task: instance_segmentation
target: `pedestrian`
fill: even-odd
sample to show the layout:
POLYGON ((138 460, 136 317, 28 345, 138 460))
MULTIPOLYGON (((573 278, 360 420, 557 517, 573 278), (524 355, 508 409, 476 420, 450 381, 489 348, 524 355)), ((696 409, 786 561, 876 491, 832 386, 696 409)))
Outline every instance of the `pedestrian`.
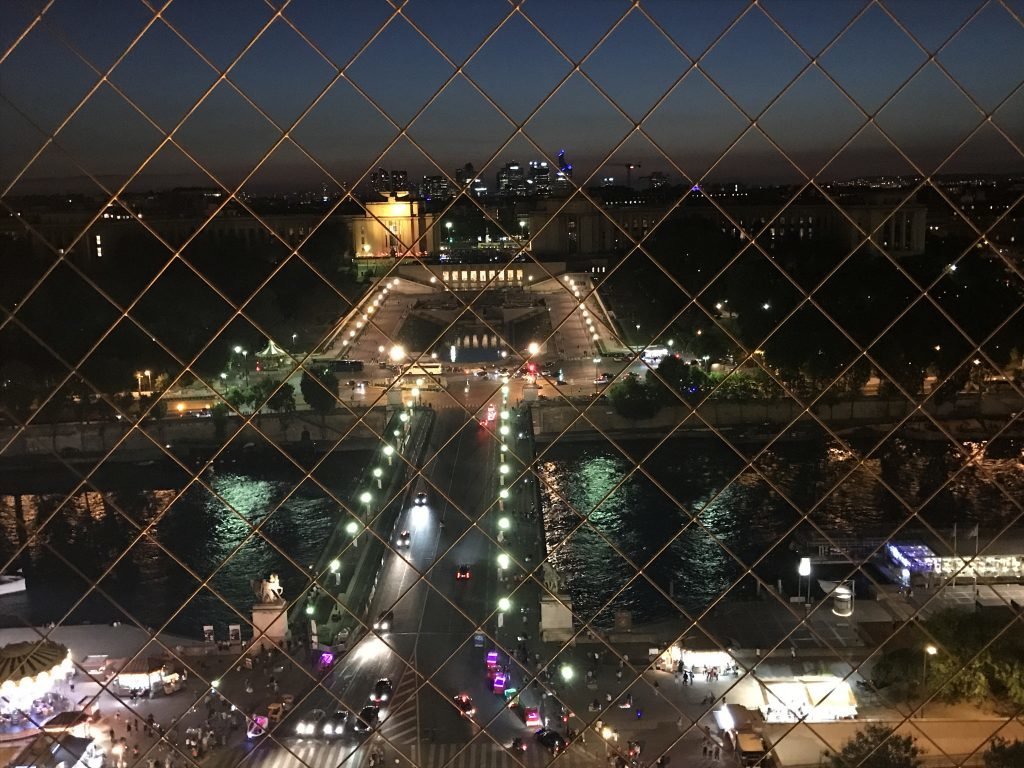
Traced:
POLYGON ((709 746, 708 744, 705 740, 702 744, 702 757, 707 758, 708 756, 709 746))
POLYGON ((721 745, 716 744, 714 748, 714 754, 713 756, 715 761, 719 761, 721 758, 721 745))
POLYGON ((132 730, 132 723, 129 719, 126 723, 126 730, 128 734, 131 734, 132 730))
POLYGON ((791 646, 791 658, 794 659, 796 658, 796 653, 795 646, 791 646))
POLYGON ((108 734, 110 742, 113 743, 115 742, 115 733, 113 729, 109 729, 108 734))
POLYGON ((138 744, 134 744, 136 745, 133 745, 132 752, 133 758, 138 758, 138 757, 140 753, 140 749, 138 744))
POLYGON ((616 673, 616 679, 620 681, 621 681, 623 675, 623 671, 621 667, 616 673))

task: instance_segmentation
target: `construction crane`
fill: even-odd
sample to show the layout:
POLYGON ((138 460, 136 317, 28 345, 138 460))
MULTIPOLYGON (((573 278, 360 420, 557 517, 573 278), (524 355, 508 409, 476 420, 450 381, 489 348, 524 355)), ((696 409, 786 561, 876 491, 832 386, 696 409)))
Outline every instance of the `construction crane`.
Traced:
POLYGON ((626 169, 627 173, 627 187, 632 188, 632 172, 634 169, 638 169, 642 168, 642 165, 638 163, 623 163, 619 164, 626 169))

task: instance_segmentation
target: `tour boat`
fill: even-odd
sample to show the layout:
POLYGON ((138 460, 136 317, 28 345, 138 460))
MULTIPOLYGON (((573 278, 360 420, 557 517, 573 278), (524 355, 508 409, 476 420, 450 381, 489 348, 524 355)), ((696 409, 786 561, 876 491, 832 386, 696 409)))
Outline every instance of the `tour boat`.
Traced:
POLYGON ((8 594, 25 591, 26 585, 24 576, 19 573, 14 574, 0 574, 0 595, 8 594))

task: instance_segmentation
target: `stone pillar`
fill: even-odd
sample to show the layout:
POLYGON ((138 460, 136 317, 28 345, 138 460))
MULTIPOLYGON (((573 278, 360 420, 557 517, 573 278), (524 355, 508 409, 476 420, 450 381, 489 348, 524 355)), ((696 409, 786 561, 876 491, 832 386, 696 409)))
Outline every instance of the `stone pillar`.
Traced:
POLYGON ((249 647, 250 653, 259 653, 261 648, 270 649, 274 644, 284 650, 288 625, 286 604, 282 601, 270 603, 255 603, 252 610, 253 640, 249 647))

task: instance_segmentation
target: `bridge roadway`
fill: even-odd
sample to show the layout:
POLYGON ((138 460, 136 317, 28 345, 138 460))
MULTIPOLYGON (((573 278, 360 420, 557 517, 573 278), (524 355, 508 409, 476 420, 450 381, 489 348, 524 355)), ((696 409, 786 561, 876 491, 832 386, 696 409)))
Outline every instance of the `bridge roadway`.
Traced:
MULTIPOLYGON (((411 545, 401 556, 390 551, 385 558, 368 620, 391 608, 395 614, 391 633, 366 635, 338 665, 322 686, 302 701, 274 733, 274 739, 230 750, 234 757, 221 753, 217 765, 234 765, 250 749, 245 765, 263 768, 293 768, 367 764, 370 749, 383 749, 391 766, 397 757, 404 765, 443 766, 513 766, 513 757, 503 746, 515 736, 530 737, 524 723, 488 690, 483 656, 493 643, 477 648, 472 639, 479 626, 494 634, 493 612, 498 596, 495 546, 481 531, 495 535, 498 510, 490 508, 497 494, 498 443, 493 432, 453 410, 439 412, 421 484, 412 484, 396 530, 411 530, 411 545), (382 714, 384 719, 378 733, 360 738, 350 730, 339 740, 303 739, 293 735, 296 720, 316 707, 330 713, 341 706, 356 714, 365 704, 377 679, 388 676, 394 683, 395 695, 382 714), (459 693, 472 695, 478 712, 472 720, 462 717, 451 701, 459 693), (426 508, 412 506, 412 499, 421 486, 426 489, 430 500, 426 508), (472 566, 472 578, 458 582, 454 574, 461 563, 472 566)), ((542 750, 530 749, 528 759, 541 765, 542 750)))

